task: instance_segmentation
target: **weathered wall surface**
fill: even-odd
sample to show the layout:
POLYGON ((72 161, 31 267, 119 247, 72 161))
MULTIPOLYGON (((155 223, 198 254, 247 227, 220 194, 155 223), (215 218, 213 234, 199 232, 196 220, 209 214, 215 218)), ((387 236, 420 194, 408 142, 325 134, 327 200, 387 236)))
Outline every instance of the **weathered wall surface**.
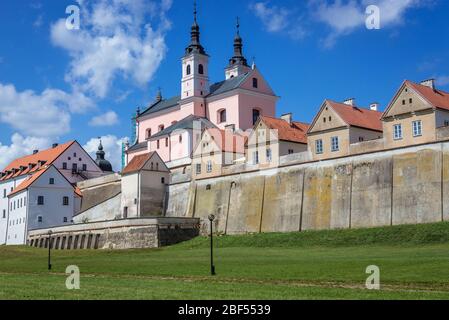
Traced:
POLYGON ((283 232, 325 229, 353 228, 436 222, 449 219, 449 142, 438 143, 354 156, 331 160, 294 165, 256 172, 241 172, 217 178, 198 181, 170 187, 170 195, 168 216, 191 216, 201 218, 203 222, 203 233, 207 230, 208 223, 207 216, 212 213, 217 216, 216 227, 220 233, 232 234, 266 232, 283 232))
POLYGON ((159 218, 143 218, 118 220, 74 225, 52 228, 52 240, 49 245, 48 229, 34 230, 28 234, 27 244, 34 247, 46 248, 50 245, 52 249, 66 250, 89 249, 127 249, 156 248, 170 245, 189 240, 199 235, 199 219, 173 218, 159 218))

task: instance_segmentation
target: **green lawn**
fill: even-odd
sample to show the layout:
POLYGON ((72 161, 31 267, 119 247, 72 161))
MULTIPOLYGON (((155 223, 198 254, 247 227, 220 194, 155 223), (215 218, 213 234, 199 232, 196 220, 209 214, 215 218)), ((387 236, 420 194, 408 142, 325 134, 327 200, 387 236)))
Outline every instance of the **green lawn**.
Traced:
POLYGON ((216 239, 216 265, 218 276, 209 277, 209 243, 207 238, 200 238, 172 247, 161 249, 117 251, 53 251, 53 272, 47 272, 47 250, 22 247, 0 247, 0 299, 449 299, 449 223, 357 230, 308 232, 284 234, 269 234, 220 237, 216 239), (363 288, 367 277, 365 270, 368 265, 378 265, 381 271, 381 291, 373 291, 363 288), (65 286, 65 268, 69 265, 77 265, 81 271, 81 290, 67 290, 65 286))

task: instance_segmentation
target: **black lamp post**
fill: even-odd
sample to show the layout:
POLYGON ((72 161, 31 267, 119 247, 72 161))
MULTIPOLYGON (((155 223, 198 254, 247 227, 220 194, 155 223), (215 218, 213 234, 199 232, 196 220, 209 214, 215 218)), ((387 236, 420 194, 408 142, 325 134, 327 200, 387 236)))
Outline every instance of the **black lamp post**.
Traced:
POLYGON ((211 275, 214 276, 216 275, 215 268, 213 261, 213 221, 215 220, 215 216, 212 214, 208 216, 210 223, 210 241, 211 239, 210 246, 210 250, 211 268, 211 275))
POLYGON ((50 229, 48 232, 48 270, 51 270, 52 269, 51 260, 51 248, 52 232, 50 229))

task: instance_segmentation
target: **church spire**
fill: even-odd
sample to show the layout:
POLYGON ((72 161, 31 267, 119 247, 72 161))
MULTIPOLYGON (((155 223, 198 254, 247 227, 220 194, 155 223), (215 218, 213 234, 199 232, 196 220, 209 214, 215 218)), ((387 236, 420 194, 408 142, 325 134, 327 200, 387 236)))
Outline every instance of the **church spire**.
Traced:
POLYGON ((239 65, 248 66, 247 60, 246 59, 243 55, 243 41, 240 35, 240 21, 239 17, 237 17, 236 26, 236 34, 234 40, 234 55, 230 60, 230 64, 229 66, 231 67, 235 65, 239 65))
POLYGON ((191 28, 191 40, 190 44, 186 49, 186 55, 193 53, 197 53, 204 54, 205 56, 206 53, 203 47, 200 43, 200 28, 197 21, 197 5, 196 0, 194 2, 194 12, 193 10, 194 18, 194 22, 191 28))

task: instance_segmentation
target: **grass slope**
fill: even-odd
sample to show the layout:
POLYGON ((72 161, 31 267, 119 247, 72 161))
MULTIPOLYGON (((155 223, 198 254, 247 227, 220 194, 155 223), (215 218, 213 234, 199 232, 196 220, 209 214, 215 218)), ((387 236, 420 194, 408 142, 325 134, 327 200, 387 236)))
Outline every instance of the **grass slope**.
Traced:
POLYGON ((216 262, 218 277, 209 277, 209 239, 200 238, 168 248, 158 249, 115 251, 53 251, 53 272, 49 273, 46 269, 47 250, 24 247, 0 247, 0 299, 449 299, 449 223, 356 230, 322 231, 282 234, 264 234, 216 237, 216 262), (381 271, 381 291, 370 291, 365 289, 366 267, 373 264, 379 266, 381 271), (81 271, 81 290, 70 291, 65 288, 65 268, 69 265, 77 265, 81 271))

